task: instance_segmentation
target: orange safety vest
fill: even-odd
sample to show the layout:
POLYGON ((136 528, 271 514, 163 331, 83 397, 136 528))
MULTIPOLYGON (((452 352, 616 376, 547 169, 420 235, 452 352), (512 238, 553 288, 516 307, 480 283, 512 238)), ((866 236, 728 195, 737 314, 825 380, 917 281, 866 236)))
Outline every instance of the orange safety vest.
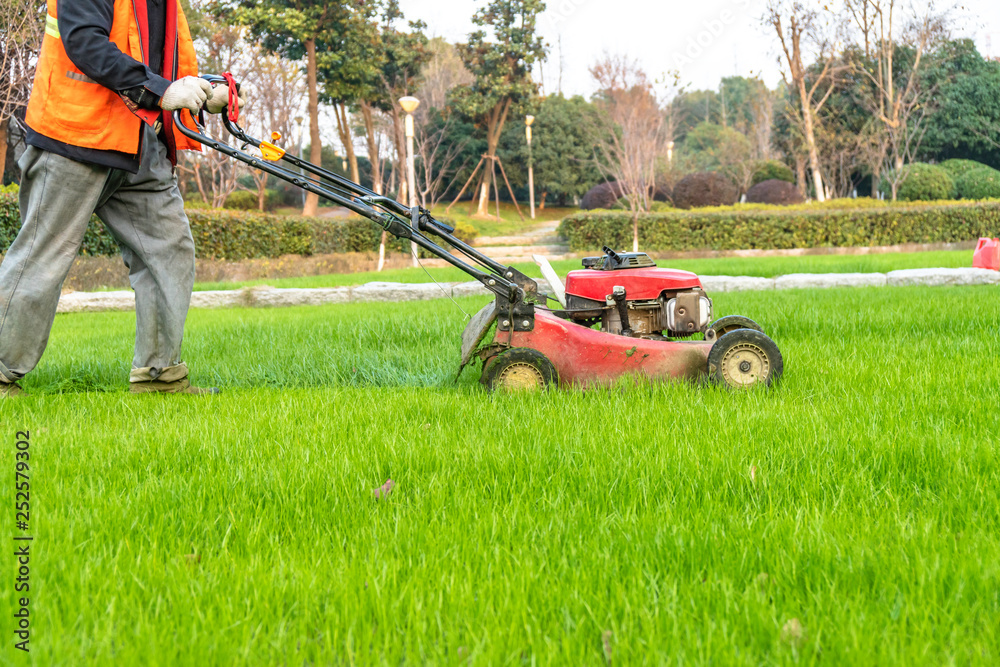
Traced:
MULTIPOLYGON (((56 0, 49 0, 45 32, 25 121, 37 133, 66 144, 89 149, 108 150, 137 155, 139 151, 142 122, 152 125, 158 120, 163 121, 171 161, 176 164, 176 150, 200 150, 200 145, 178 132, 173 123, 172 114, 136 108, 116 92, 91 80, 68 57, 59 32, 56 0)), ((196 56, 187 21, 178 0, 167 0, 165 49, 162 75, 171 81, 198 74, 196 56)), ((110 39, 122 52, 148 65, 148 20, 146 0, 115 0, 110 39)), ((189 112, 184 111, 185 125, 195 127, 189 112)))

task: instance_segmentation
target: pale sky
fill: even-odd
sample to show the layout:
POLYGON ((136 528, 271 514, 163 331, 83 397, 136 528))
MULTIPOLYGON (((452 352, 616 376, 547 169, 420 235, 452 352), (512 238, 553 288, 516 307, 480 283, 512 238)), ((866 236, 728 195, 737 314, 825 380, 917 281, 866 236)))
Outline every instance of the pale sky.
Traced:
MULTIPOLYGON (((697 89, 717 89, 721 77, 733 75, 759 75, 772 87, 781 80, 776 37, 760 24, 767 0, 548 0, 546 11, 538 25, 551 50, 543 71, 545 93, 557 92, 561 61, 563 93, 588 95, 594 91, 588 69, 604 51, 636 58, 654 79, 671 70, 681 70, 682 83, 697 89), (560 58, 559 37, 563 44, 560 58)), ((407 20, 420 19, 427 23, 429 35, 443 37, 453 42, 464 41, 473 27, 470 19, 475 10, 485 5, 487 0, 399 0, 407 20)), ((957 36, 973 36, 984 55, 1000 55, 1000 39, 991 39, 1000 29, 1000 3, 996 0, 966 0, 953 6, 957 36)), ((913 1, 912 7, 924 12, 928 2, 913 1)))

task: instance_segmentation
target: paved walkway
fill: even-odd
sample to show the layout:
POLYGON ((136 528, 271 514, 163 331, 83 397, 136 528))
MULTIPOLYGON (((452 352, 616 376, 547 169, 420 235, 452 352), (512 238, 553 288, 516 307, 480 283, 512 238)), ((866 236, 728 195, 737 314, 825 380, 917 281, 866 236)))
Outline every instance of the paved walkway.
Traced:
MULTIPOLYGON (((487 295, 488 291, 479 282, 406 284, 400 283, 375 282, 357 286, 307 289, 282 289, 264 286, 234 290, 194 292, 192 308, 261 307, 276 307, 358 302, 399 302, 487 295)), ((721 276, 700 276, 702 283, 708 294, 725 292, 783 289, 847 288, 870 287, 1000 285, 1000 272, 981 269, 942 269, 903 270, 884 273, 793 274, 770 278, 721 276)), ((134 310, 134 293, 130 291, 112 292, 74 292, 63 295, 59 303, 59 313, 134 310)), ((551 288, 544 280, 539 280, 539 287, 542 292, 549 292, 551 288)))
POLYGON ((506 264, 521 262, 531 263, 533 254, 543 255, 554 261, 573 257, 567 241, 558 235, 559 220, 538 223, 519 235, 492 237, 478 237, 473 245, 480 251, 497 261, 506 264))

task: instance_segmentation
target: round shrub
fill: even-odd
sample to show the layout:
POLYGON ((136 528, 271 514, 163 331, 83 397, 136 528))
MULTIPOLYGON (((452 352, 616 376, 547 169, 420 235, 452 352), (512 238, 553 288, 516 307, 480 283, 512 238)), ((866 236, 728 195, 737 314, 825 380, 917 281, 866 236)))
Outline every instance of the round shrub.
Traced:
POLYGON ((256 192, 242 190, 236 191, 230 194, 225 201, 224 208, 234 210, 258 210, 258 197, 256 192))
POLYGON ((792 170, 785 164, 777 160, 768 160, 757 163, 752 179, 752 185, 755 186, 766 181, 777 180, 793 184, 796 182, 796 178, 792 170))
POLYGON ((726 206, 735 204, 739 197, 739 188, 723 175, 713 172, 701 172, 688 175, 677 184, 674 190, 674 206, 681 209, 721 206, 726 206))
MULTIPOLYGON (((953 199, 955 195, 955 182, 946 170, 939 166, 922 163, 914 163, 904 167, 898 187, 897 198, 903 201, 932 201, 953 199)), ((881 181, 880 190, 886 197, 891 196, 891 179, 895 176, 895 171, 881 181)))
POLYGON ((987 166, 981 166, 980 168, 968 171, 958 178, 956 184, 958 195, 961 199, 978 200, 1000 198, 1000 171, 987 166))
POLYGON ((672 202, 673 198, 673 188, 665 183, 656 183, 654 191, 653 200, 657 202, 672 202))
POLYGON ((472 225, 466 222, 460 221, 454 222, 440 217, 437 221, 452 225, 455 229, 454 236, 470 245, 479 235, 479 231, 472 225))
POLYGON ((186 199, 183 207, 187 210, 204 210, 213 208, 211 205, 203 201, 200 197, 186 199))
MULTIPOLYGON (((224 208, 232 210, 259 210, 258 192, 242 190, 234 192, 227 197, 224 208)), ((264 211, 272 211, 282 204, 282 194, 275 190, 265 189, 264 211)))
POLYGON ((957 183, 960 178, 969 172, 977 170, 989 166, 980 162, 964 159, 952 159, 942 162, 940 165, 953 179, 957 183))
POLYGON ((622 195, 622 189, 617 182, 605 182, 597 185, 590 189, 583 197, 580 205, 583 210, 603 209, 609 209, 613 207, 617 201, 622 195))
POLYGON ((782 205, 780 206, 802 204, 805 200, 796 186, 789 182, 777 179, 772 179, 756 184, 747 191, 747 203, 759 204, 782 205))

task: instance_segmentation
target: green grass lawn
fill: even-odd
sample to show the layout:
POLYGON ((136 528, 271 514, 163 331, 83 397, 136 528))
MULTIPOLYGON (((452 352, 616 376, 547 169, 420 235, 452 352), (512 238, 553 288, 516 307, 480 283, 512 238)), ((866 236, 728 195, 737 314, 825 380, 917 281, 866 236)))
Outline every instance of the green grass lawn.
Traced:
MULTIPOLYGON (((473 372, 452 384, 464 316, 448 301, 264 310, 192 311, 185 354, 197 382, 225 387, 217 398, 129 396, 125 386, 135 315, 115 313, 58 316, 47 356, 25 384, 32 397, 0 403, 8 472, 2 487, 12 522, 15 431, 31 430, 31 563, 32 663, 37 665, 598 664, 613 663, 875 665, 997 664, 1000 659, 1000 380, 1000 304, 995 287, 791 291, 716 295, 716 314, 742 313, 760 321, 785 352, 785 377, 774 390, 740 394, 687 383, 623 385, 615 389, 490 397, 480 391, 473 372), (388 500, 374 501, 371 491, 391 476, 398 486, 388 500)), ((14 607, 13 541, 7 544, 0 599, 8 614, 14 607)), ((9 614, 3 663, 28 664, 14 652, 9 614)), ((483 300, 462 300, 470 312, 483 300)))
MULTIPOLYGON (((793 273, 865 273, 917 268, 949 268, 972 267, 972 250, 966 251, 943 251, 841 256, 826 255, 790 257, 717 258, 711 259, 657 260, 659 266, 686 270, 705 275, 726 275, 771 277, 793 273)), ((429 274, 436 280, 442 282, 460 282, 472 280, 468 275, 455 268, 417 268, 281 279, 264 279, 232 283, 199 283, 195 290, 237 289, 242 287, 266 284, 277 287, 311 288, 356 285, 377 281, 411 283, 430 282, 429 274)), ((554 261, 553 266, 563 279, 569 271, 581 268, 580 260, 554 261)), ((541 273, 534 263, 519 263, 514 266, 532 277, 541 278, 541 273)))

